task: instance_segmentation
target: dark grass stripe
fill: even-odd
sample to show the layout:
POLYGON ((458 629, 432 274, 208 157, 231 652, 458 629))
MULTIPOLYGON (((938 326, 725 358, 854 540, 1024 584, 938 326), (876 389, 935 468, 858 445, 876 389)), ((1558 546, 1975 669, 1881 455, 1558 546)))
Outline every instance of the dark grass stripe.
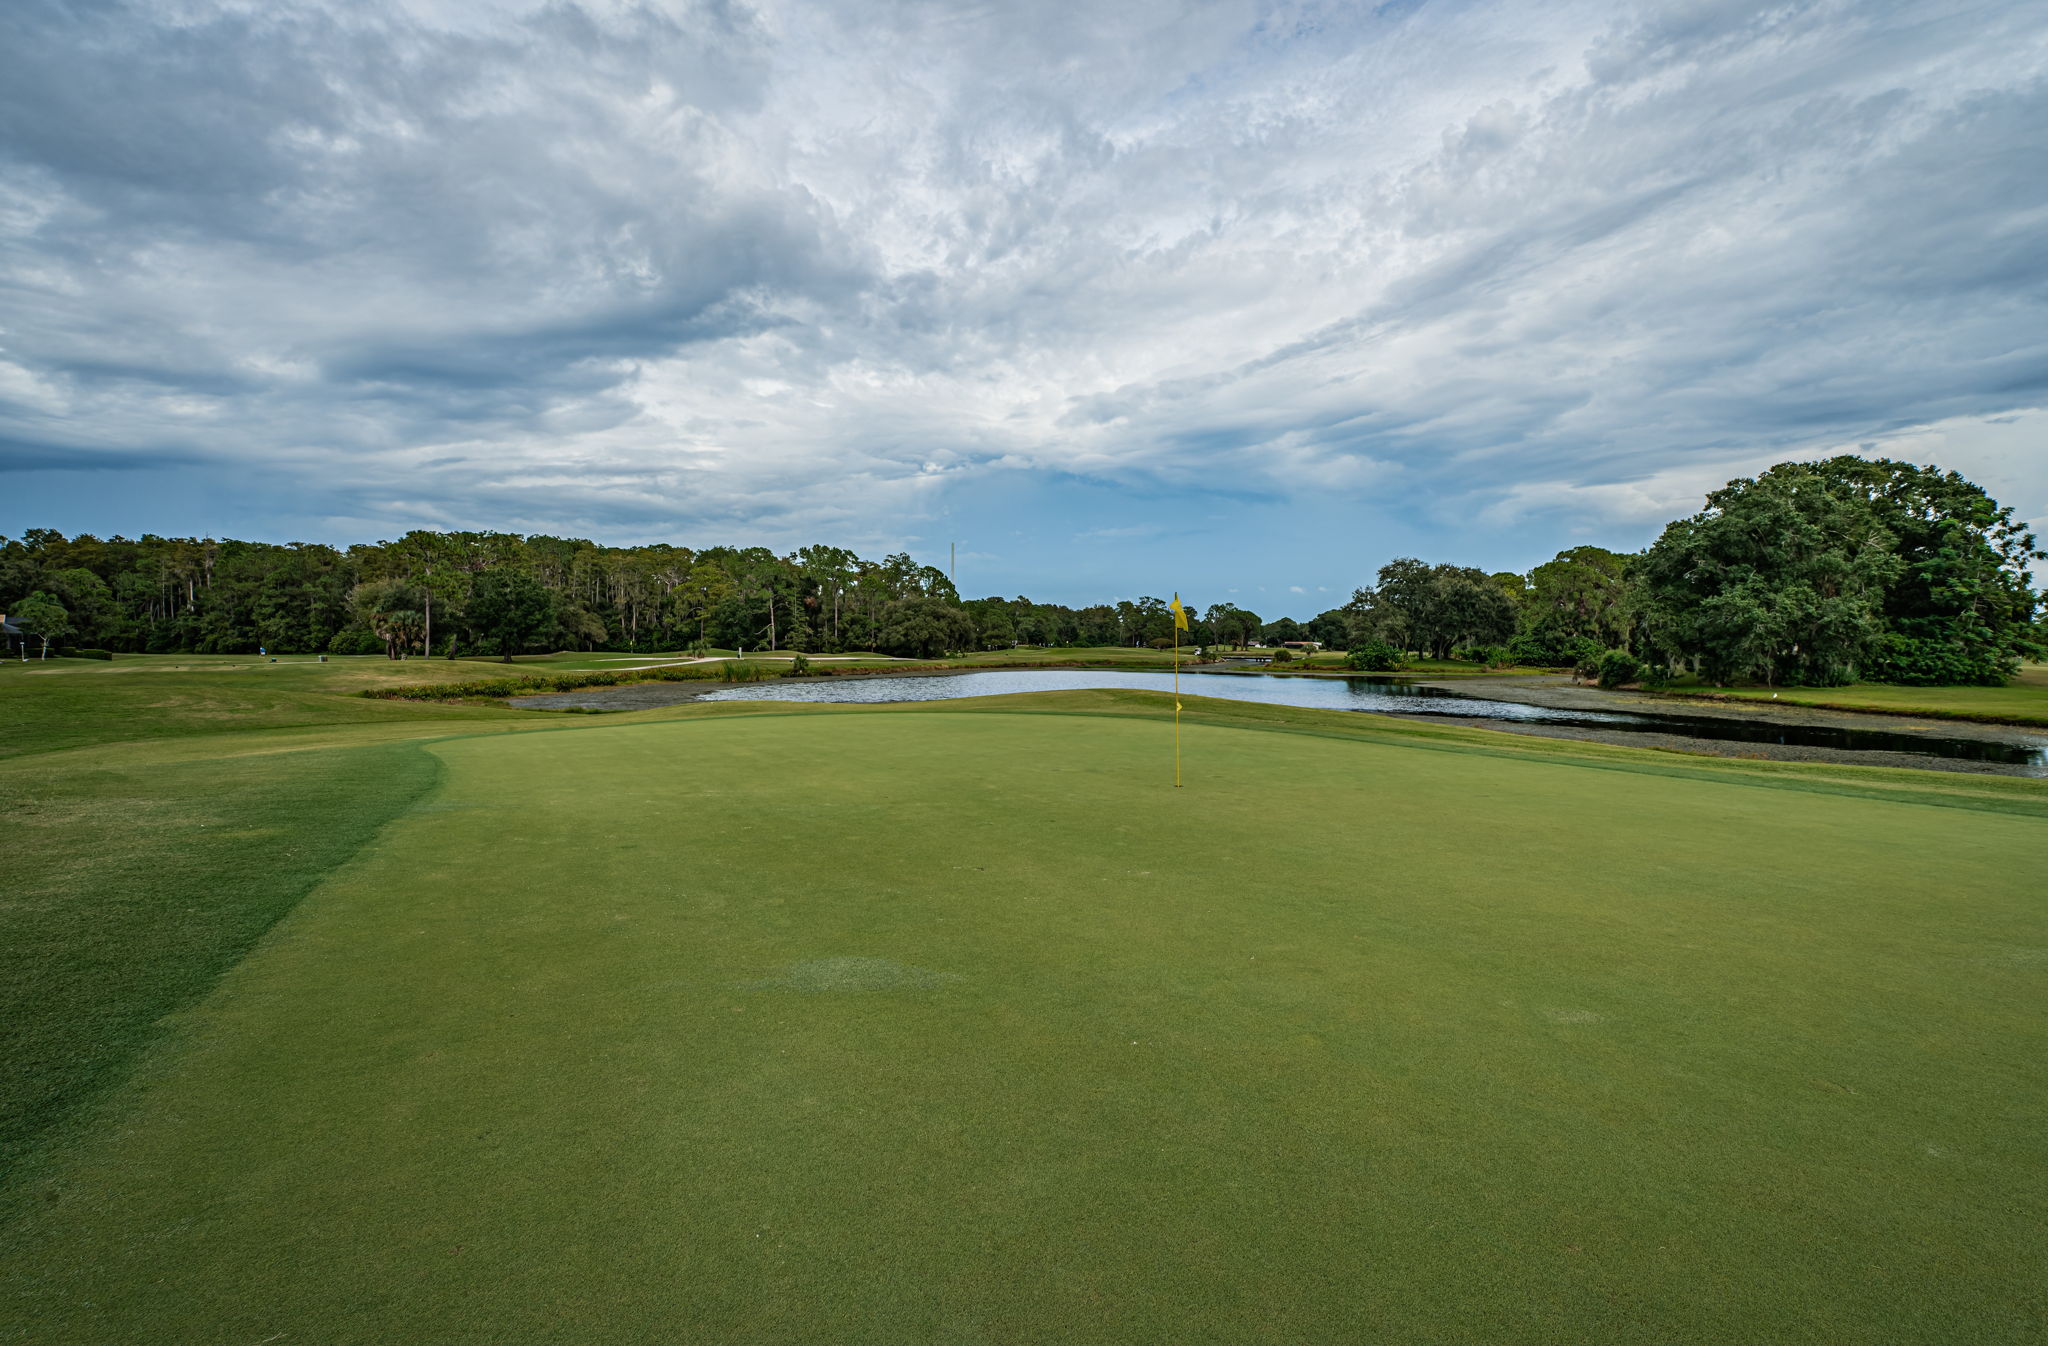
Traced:
POLYGON ((158 1034, 162 1020, 204 996, 312 887, 435 784, 439 760, 416 745, 402 744, 43 774, 19 766, 0 778, 0 830, 9 840, 0 886, 0 1194, 23 1179, 37 1152, 126 1074, 158 1034))

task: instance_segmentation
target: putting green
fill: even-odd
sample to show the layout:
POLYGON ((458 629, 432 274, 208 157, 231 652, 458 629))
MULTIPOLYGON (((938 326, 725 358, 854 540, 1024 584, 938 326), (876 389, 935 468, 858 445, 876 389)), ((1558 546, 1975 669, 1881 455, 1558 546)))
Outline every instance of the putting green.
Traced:
POLYGON ((310 895, 47 1168, 8 1238, 0 1319, 24 1341, 55 1342, 481 1342, 2008 1341, 2039 1330, 2043 1306, 2042 1072, 2048 927, 2036 880, 2048 843, 2041 818, 1665 773, 1200 725, 1188 729, 1189 789, 1166 789, 1157 721, 922 708, 598 722, 434 743, 442 784, 310 895))

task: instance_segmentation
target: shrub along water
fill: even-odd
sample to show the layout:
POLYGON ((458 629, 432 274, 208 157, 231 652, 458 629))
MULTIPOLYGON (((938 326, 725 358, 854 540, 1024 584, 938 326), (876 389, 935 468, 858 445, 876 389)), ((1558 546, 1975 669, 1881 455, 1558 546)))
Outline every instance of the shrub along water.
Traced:
POLYGON ((639 670, 579 672, 378 687, 362 690, 361 696, 376 699, 439 701, 478 698, 498 699, 653 681, 752 680, 728 671, 748 667, 729 662, 717 665, 697 665, 639 670))
POLYGON ((1359 642, 1349 651, 1346 662, 1348 667, 1355 671, 1384 672, 1396 671, 1400 664, 1400 654, 1389 643, 1375 637, 1359 642))
POLYGON ((1597 677, 1599 685, 1604 688, 1615 688, 1639 680, 1643 674, 1643 665, 1625 650, 1615 649, 1605 652, 1600 658, 1597 665, 1597 677))

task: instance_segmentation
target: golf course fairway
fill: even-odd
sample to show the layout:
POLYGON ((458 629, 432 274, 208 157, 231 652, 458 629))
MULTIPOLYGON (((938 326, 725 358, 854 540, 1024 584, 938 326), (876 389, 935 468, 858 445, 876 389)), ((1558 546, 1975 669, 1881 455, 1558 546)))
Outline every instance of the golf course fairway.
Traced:
POLYGON ((2014 1342, 2040 1339, 2048 1306, 2047 808, 2037 783, 1735 763, 1415 728, 1331 712, 1225 707, 1183 730, 1187 788, 1174 790, 1159 696, 1103 692, 919 707, 688 709, 657 716, 520 717, 359 728, 434 780, 314 886, 16 1184, 0 1239, 0 1341, 56 1343, 473 1343, 2014 1342))

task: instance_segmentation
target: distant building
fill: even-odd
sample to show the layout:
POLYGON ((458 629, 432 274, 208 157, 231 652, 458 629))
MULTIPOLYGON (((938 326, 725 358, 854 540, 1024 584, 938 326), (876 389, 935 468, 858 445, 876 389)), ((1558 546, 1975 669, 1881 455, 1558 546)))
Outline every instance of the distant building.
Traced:
POLYGON ((0 655, 26 657, 29 636, 22 628, 8 620, 5 614, 0 614, 0 655))
POLYGON ((1323 643, 1318 641, 1298 640, 1281 642, 1283 647, 1291 649, 1306 650, 1312 652, 1320 651, 1323 647, 1323 643))

